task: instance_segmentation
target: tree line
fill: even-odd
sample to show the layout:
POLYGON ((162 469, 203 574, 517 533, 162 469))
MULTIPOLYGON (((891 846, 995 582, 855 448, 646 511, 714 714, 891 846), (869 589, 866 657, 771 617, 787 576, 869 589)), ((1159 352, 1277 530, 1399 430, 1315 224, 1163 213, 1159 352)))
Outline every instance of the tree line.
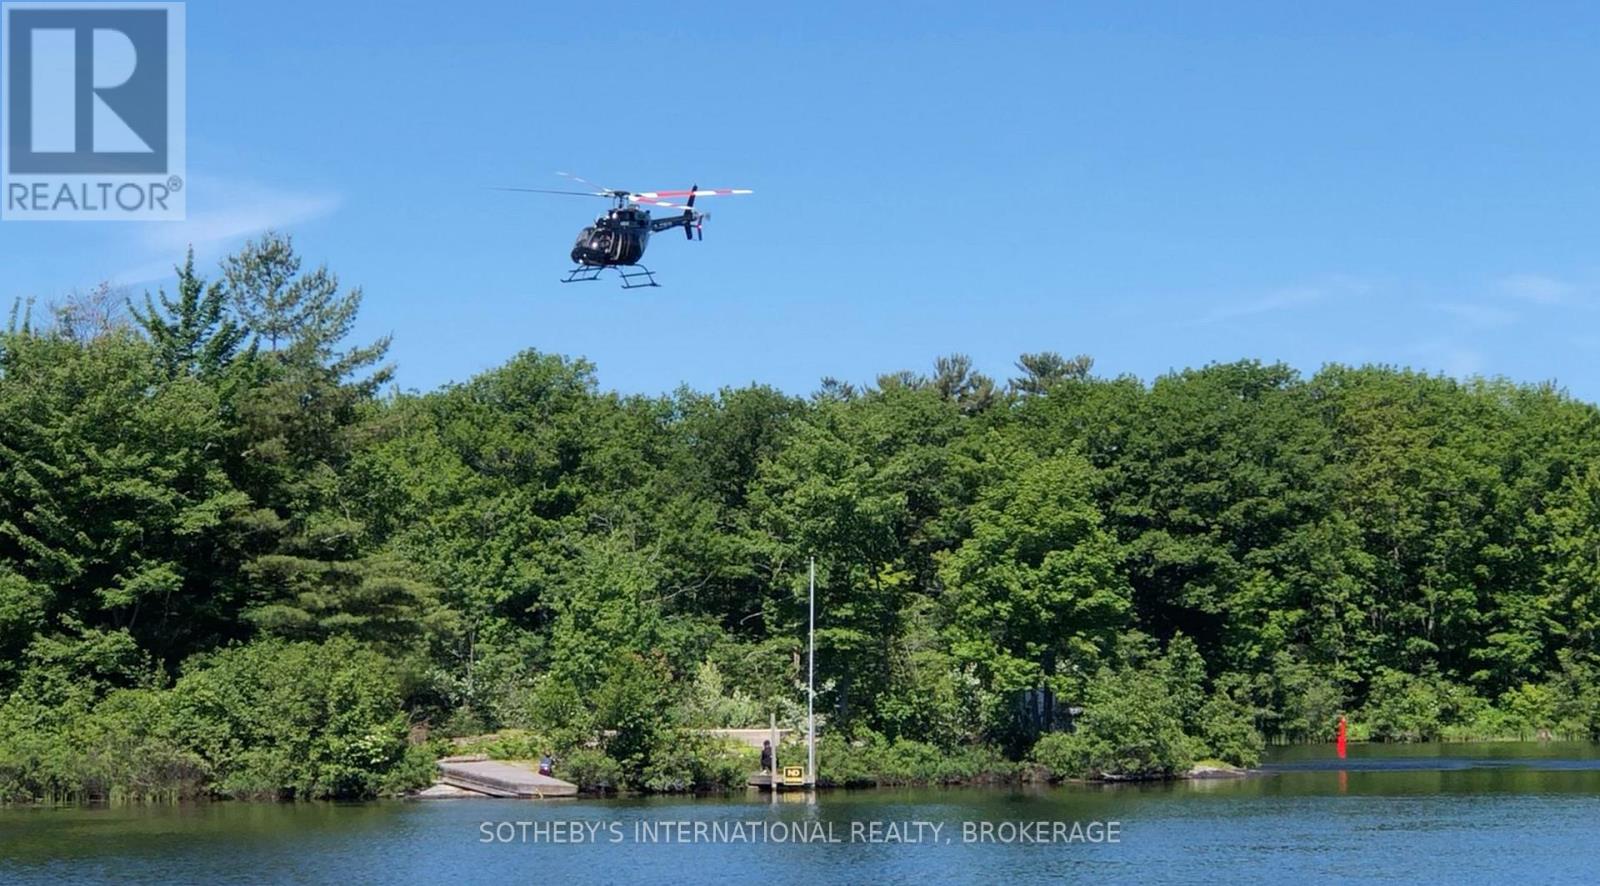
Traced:
POLYGON ((1091 358, 1023 354, 1010 379, 989 378, 959 354, 860 384, 829 378, 804 397, 761 385, 645 396, 602 391, 588 361, 529 351, 470 379, 422 394, 393 389, 386 341, 350 341, 362 294, 324 267, 306 268, 288 238, 268 234, 203 276, 189 256, 175 287, 108 310, 16 308, 0 349, 0 798, 189 794, 364 796, 424 780, 439 737, 523 730, 602 783, 666 789, 726 781, 739 767, 693 738, 700 728, 798 722, 803 710, 807 561, 817 561, 818 708, 842 769, 853 749, 883 759, 1033 760, 1060 774, 1171 772, 1198 755, 1250 763, 1264 740, 1325 741, 1342 713, 1370 738, 1600 736, 1596 627, 1600 614, 1600 411, 1552 385, 1454 379, 1385 366, 1327 366, 1308 377, 1285 365, 1242 360, 1141 379, 1095 375, 1091 358))

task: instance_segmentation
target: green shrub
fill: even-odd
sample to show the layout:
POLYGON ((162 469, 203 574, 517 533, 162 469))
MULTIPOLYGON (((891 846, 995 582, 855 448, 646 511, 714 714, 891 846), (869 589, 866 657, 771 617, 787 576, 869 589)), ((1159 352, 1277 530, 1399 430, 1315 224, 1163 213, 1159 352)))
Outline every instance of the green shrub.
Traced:
POLYGON ((82 695, 61 705, 43 705, 18 693, 0 707, 0 802, 77 802, 93 800, 113 802, 171 802, 204 796, 212 773, 207 762, 180 742, 173 728, 168 693, 149 689, 125 689, 112 691, 93 705, 82 695))
POLYGON ((1264 739, 1254 725, 1250 712, 1244 705, 1221 693, 1216 693, 1202 705, 1197 716, 1200 740, 1204 747, 1204 753, 1230 764, 1247 768, 1259 765, 1265 746, 1264 739))
POLYGON ((1371 728, 1365 721, 1358 718, 1347 719, 1347 726, 1346 739, 1351 742, 1365 742, 1373 740, 1371 728))
MULTIPOLYGON (((870 751, 863 746, 836 735, 826 735, 817 740, 818 782, 828 786, 851 787, 871 786, 878 784, 875 762, 870 751)), ((785 754, 780 763, 796 758, 790 755, 786 745, 785 754)), ((804 752, 801 748, 799 758, 803 759, 804 752)))
POLYGON ((759 765, 755 751, 742 744, 710 738, 687 732, 672 731, 663 734, 661 744, 652 750, 650 762, 641 774, 636 785, 639 789, 654 793, 676 793, 726 791, 743 786, 748 776, 759 765))
MULTIPOLYGON (((818 741, 818 782, 825 785, 853 787, 907 785, 946 785, 985 781, 1006 781, 1016 777, 1016 766, 1001 755, 997 749, 985 746, 965 746, 945 750, 931 744, 902 738, 891 740, 875 733, 866 732, 852 742, 830 735, 818 741)), ((785 759, 803 759, 803 749, 798 749, 800 756, 785 759)))
POLYGON ((576 748, 557 760, 557 777, 576 784, 580 790, 589 793, 612 793, 624 787, 622 769, 620 765, 601 750, 590 748, 576 748))
POLYGON ((1521 687, 1509 690, 1501 696, 1500 707, 1508 716, 1511 723, 1515 725, 1519 737, 1544 730, 1554 731, 1559 728, 1559 713, 1560 697, 1555 688, 1545 684, 1524 683, 1521 687))
POLYGON ((537 760, 546 753, 557 749, 557 744, 539 734, 527 730, 509 729, 483 736, 476 736, 452 745, 451 753, 460 755, 481 754, 497 760, 537 760))
POLYGON ((581 747, 595 732, 594 711, 573 684, 552 674, 545 674, 536 679, 529 694, 529 703, 526 719, 532 726, 534 731, 546 736, 556 748, 581 747))
POLYGON ((607 678, 593 697, 594 722, 604 736, 603 742, 606 753, 620 764, 629 783, 642 783, 646 772, 652 768, 652 755, 657 749, 671 746, 663 739, 668 727, 669 706, 664 701, 669 691, 670 675, 661 661, 654 657, 632 652, 623 652, 615 660, 607 678))
POLYGON ((1587 656, 1574 653, 1570 650, 1562 650, 1558 655, 1560 670, 1553 678, 1553 689, 1556 697, 1555 712, 1558 733, 1592 740, 1600 740, 1600 673, 1591 659, 1587 656))
POLYGON ((1299 742, 1326 742, 1335 739, 1339 714, 1346 709, 1346 695, 1340 683, 1329 674, 1327 667, 1297 660, 1281 652, 1274 660, 1271 672, 1267 676, 1266 704, 1276 712, 1275 721, 1270 728, 1276 738, 1299 742))
POLYGON ((705 661, 698 666, 683 703, 681 714, 686 725, 701 728, 744 728, 759 725, 767 712, 760 703, 738 688, 727 690, 722 672, 714 662, 705 661))
POLYGON ((1039 738, 1030 753, 1031 761, 1044 768, 1054 779, 1085 778, 1091 767, 1089 743, 1081 733, 1067 732, 1047 733, 1039 738))
POLYGON ((759 767, 758 752, 740 743, 718 740, 701 740, 693 771, 695 791, 726 791, 743 788, 750 774, 759 767))
POLYGON ((692 756, 687 752, 675 749, 669 749, 653 756, 638 778, 637 788, 652 793, 687 793, 693 791, 695 775, 692 756))
POLYGON ((1362 716, 1376 740, 1410 742, 1438 740, 1447 728, 1469 722, 1486 708, 1484 703, 1469 691, 1433 674, 1416 675, 1386 668, 1379 671, 1372 681, 1362 716))
POLYGON ((407 746, 397 761, 379 776, 377 783, 377 793, 384 796, 396 796, 432 784, 438 775, 437 762, 443 748, 435 742, 407 746))
POLYGON ((352 640, 334 639, 325 643, 266 641, 226 650, 192 664, 172 690, 175 734, 214 766, 218 789, 228 795, 244 797, 341 798, 369 797, 397 787, 425 784, 407 752, 407 724, 390 660, 352 640), (413 773, 412 784, 390 777, 395 769, 413 773))
POLYGON ((1440 727, 1440 738, 1445 741, 1487 741, 1525 738, 1529 732, 1528 724, 1522 718, 1502 708, 1496 707, 1483 707, 1473 713, 1470 719, 1464 722, 1440 727))
POLYGON ((1130 668, 1115 672, 1103 670, 1092 682, 1074 733, 1050 735, 1034 745, 1033 758, 1056 778, 1162 778, 1188 772, 1194 762, 1197 742, 1183 732, 1181 705, 1158 672, 1130 668))

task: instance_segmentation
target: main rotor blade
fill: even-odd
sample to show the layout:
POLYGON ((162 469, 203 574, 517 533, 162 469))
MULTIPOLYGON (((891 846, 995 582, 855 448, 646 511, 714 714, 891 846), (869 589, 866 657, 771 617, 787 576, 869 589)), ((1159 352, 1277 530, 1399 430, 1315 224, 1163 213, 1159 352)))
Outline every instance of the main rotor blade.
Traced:
POLYGON ((491 190, 518 192, 565 195, 596 197, 610 197, 610 193, 602 192, 586 192, 516 187, 492 187, 491 190))
POLYGON ((591 187, 598 188, 607 195, 618 193, 616 190, 587 180, 575 175, 565 172, 557 172, 556 174, 563 177, 591 187))
POLYGON ((752 189, 697 189, 691 190, 676 190, 637 192, 630 195, 647 200, 668 197, 707 196, 745 195, 754 194, 752 189))
POLYGON ((629 194, 628 198, 631 203, 643 206, 656 206, 677 209, 688 209, 693 208, 685 204, 676 203, 662 200, 654 200, 640 199, 640 195, 629 194))

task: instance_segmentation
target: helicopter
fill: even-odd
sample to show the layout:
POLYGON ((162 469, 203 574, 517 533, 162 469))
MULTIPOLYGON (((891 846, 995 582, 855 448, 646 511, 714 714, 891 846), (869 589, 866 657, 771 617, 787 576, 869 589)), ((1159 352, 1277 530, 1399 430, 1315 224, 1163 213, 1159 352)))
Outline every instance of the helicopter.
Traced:
POLYGON ((586 191, 507 187, 494 190, 608 198, 613 206, 580 232, 569 256, 575 265, 560 282, 565 283, 596 280, 608 269, 617 269, 623 289, 659 286, 652 271, 639 263, 646 249, 651 234, 682 227, 688 240, 703 239, 703 224, 710 214, 694 209, 696 197, 752 194, 752 189, 700 189, 697 184, 686 190, 632 192, 605 187, 561 171, 560 176, 594 189, 586 191), (654 219, 648 206, 683 210, 681 214, 654 219), (680 205, 663 198, 684 198, 688 200, 680 205))

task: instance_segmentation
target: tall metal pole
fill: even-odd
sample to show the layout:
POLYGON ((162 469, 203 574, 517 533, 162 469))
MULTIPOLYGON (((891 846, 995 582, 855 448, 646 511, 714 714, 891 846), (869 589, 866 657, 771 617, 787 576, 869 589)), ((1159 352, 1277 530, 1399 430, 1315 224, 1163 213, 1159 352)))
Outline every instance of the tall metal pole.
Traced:
POLYGON ((807 751, 808 755, 807 766, 808 779, 814 786, 816 782, 815 755, 814 708, 815 689, 814 685, 815 669, 815 562, 812 556, 809 565, 808 618, 808 678, 807 751))

